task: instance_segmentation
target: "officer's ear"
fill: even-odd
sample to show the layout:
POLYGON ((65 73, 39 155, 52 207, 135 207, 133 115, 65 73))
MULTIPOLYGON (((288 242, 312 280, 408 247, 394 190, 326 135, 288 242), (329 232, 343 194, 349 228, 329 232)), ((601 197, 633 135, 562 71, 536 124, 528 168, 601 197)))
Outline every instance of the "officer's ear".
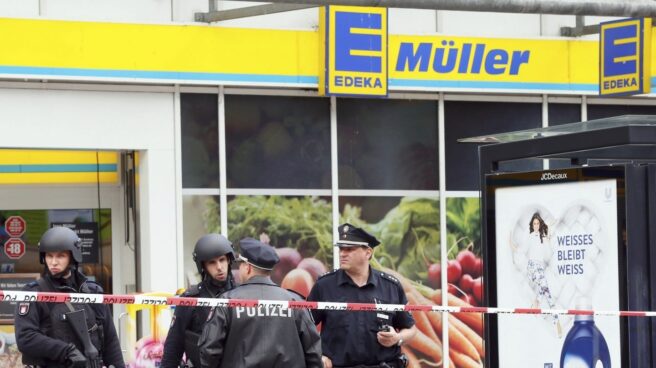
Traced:
POLYGON ((367 254, 367 259, 370 260, 374 257, 373 256, 374 249, 370 247, 364 247, 367 254))

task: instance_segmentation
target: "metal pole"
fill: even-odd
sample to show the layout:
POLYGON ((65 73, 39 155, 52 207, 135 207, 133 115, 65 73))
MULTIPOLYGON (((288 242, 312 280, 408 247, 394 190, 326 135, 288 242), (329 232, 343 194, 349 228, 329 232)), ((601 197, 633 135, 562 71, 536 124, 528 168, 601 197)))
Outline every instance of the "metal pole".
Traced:
POLYGON ((318 7, 318 5, 286 4, 267 4, 217 11, 211 11, 208 13, 196 13, 195 16, 196 21, 201 22, 208 22, 208 23, 248 17, 265 15, 277 13, 318 7))
MULTIPOLYGON (((554 0, 267 0, 271 3, 283 3, 311 5, 340 5, 397 8, 407 8, 445 10, 485 12, 523 13, 546 14, 583 15, 629 17, 656 17, 656 2, 644 0, 631 2, 627 1, 619 2, 604 1, 554 0)), ((237 1, 252 1, 250 0, 233 0, 237 1)))

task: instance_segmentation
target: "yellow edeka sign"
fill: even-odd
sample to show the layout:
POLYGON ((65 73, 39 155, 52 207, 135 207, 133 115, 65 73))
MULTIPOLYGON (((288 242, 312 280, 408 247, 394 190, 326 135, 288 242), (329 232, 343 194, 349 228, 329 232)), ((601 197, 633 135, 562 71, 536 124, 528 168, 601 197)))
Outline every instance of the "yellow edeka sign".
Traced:
POLYGON ((388 96, 388 41, 387 24, 388 14, 386 8, 353 7, 343 6, 328 6, 320 10, 320 35, 326 44, 319 48, 324 54, 320 56, 320 61, 326 64, 319 71, 319 93, 327 95, 374 96, 388 96))
POLYGON ((650 92, 651 58, 651 18, 643 19, 627 19, 601 23, 600 36, 600 63, 599 94, 605 96, 642 94, 650 92))

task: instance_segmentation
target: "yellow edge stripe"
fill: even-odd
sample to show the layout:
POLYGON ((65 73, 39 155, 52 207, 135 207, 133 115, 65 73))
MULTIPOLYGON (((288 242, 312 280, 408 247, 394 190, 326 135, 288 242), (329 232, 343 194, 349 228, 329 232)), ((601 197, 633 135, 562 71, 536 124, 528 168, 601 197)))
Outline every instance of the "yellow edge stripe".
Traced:
POLYGON ((118 173, 105 173, 101 172, 99 176, 94 172, 91 173, 49 173, 45 174, 41 173, 18 173, 0 174, 0 184, 82 184, 97 183, 99 178, 100 183, 108 184, 117 183, 118 179, 118 173))
POLYGON ((639 61, 639 55, 633 55, 629 56, 615 57, 614 60, 616 62, 636 61, 639 61))
POLYGON ((653 26, 651 18, 644 18, 644 24, 645 30, 643 34, 644 51, 643 68, 644 72, 643 79, 645 93, 651 93, 651 76, 656 74, 652 70, 656 65, 651 60, 655 57, 652 53, 656 50, 653 46, 652 42, 656 39, 653 38, 653 33, 656 29, 651 26, 653 26))
POLYGON ((639 37, 635 37, 631 38, 625 38, 613 41, 615 45, 629 44, 634 43, 639 41, 639 37))
POLYGON ((374 35, 384 35, 384 31, 380 29, 359 28, 351 28, 350 32, 353 34, 374 35))
POLYGON ((116 164, 118 161, 118 152, 99 151, 97 157, 95 151, 74 151, 52 150, 8 150, 0 150, 0 165, 52 164, 96 164, 98 158, 98 163, 103 164, 116 164))
POLYGON ((351 50, 350 53, 350 55, 355 56, 379 56, 383 55, 383 51, 363 50, 351 50))

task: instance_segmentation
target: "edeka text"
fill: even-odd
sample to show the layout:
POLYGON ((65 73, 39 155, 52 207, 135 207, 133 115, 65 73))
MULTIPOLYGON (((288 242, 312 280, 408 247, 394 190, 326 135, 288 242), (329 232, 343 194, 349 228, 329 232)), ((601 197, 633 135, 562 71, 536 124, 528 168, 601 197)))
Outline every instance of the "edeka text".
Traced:
POLYGON ((454 41, 443 40, 440 44, 428 43, 415 43, 403 42, 400 46, 396 66, 396 71, 401 72, 405 71, 414 72, 427 72, 430 66, 435 73, 450 73, 455 71, 460 74, 479 74, 483 72, 492 75, 517 75, 520 71, 522 65, 530 63, 530 50, 514 50, 508 51, 503 49, 487 48, 486 44, 476 44, 466 43, 459 45, 454 41))
POLYGON ((383 87, 381 79, 378 77, 355 77, 351 76, 335 75, 334 80, 335 86, 342 87, 350 87, 371 89, 376 88, 382 89, 383 87))
POLYGON ((629 87, 637 87, 638 85, 636 78, 620 78, 622 79, 610 80, 604 81, 603 86, 604 90, 615 89, 617 89, 629 87))

